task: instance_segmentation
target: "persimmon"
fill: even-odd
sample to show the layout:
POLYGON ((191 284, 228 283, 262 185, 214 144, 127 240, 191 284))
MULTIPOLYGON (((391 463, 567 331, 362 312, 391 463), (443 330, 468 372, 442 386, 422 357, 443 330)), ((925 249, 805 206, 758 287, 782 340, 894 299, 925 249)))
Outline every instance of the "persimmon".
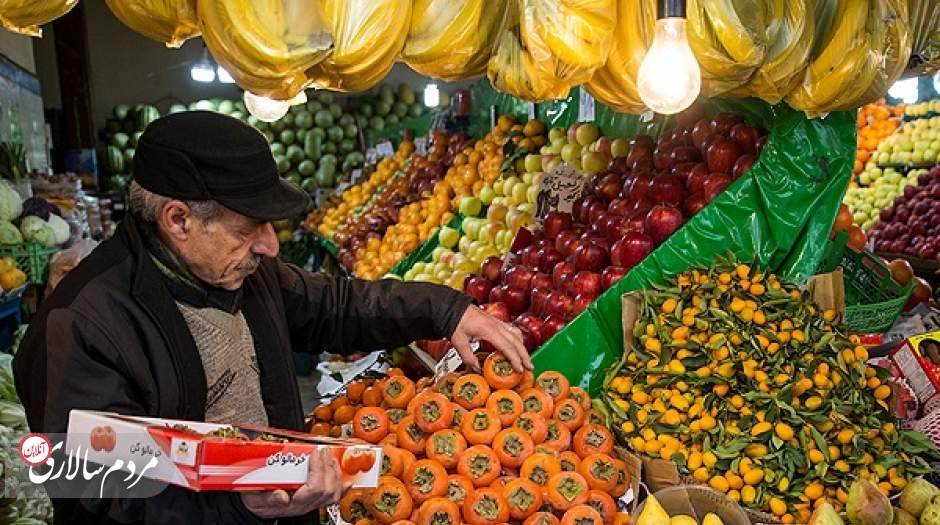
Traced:
POLYGON ((560 520, 550 512, 537 512, 526 518, 522 525, 560 525, 560 520))
POLYGON ((545 454, 553 457, 557 459, 560 457, 559 451, 555 448, 544 443, 535 446, 535 452, 545 454))
POLYGON ((473 483, 474 487, 484 487, 488 486, 500 476, 500 464, 497 455, 490 447, 482 445, 476 445, 468 448, 460 457, 457 468, 458 473, 467 477, 473 483))
POLYGON ((341 499, 339 503, 340 516, 346 521, 350 523, 354 523, 361 519, 366 519, 370 517, 369 506, 369 496, 372 489, 350 489, 341 499))
POLYGON ((377 486, 372 492, 369 498, 369 508, 374 519, 380 523, 389 525, 397 521, 406 519, 412 514, 413 506, 413 501, 405 485, 399 479, 389 476, 381 476, 377 486))
POLYGON ((614 497, 619 497, 626 493, 629 488, 632 481, 626 462, 615 457, 613 460, 618 472, 617 483, 609 492, 610 495, 614 497))
POLYGON ((447 473, 444 467, 438 462, 431 459, 422 459, 413 463, 404 474, 403 480, 413 500, 419 504, 431 498, 440 497, 447 493, 447 473))
POLYGON ((415 454, 420 454, 424 452, 427 438, 427 434, 415 423, 413 416, 407 416, 399 422, 396 434, 398 446, 415 454))
POLYGON ((420 507, 415 525, 459 525, 461 522, 461 511, 458 505, 451 500, 441 497, 436 497, 426 500, 420 507))
POLYGON ((378 386, 369 386, 363 391, 361 400, 363 405, 368 406, 380 406, 383 400, 382 391, 378 386))
POLYGON ((310 429, 310 434, 316 436, 329 436, 332 426, 328 423, 322 422, 317 422, 312 425, 310 429))
POLYGON ((382 445, 382 450, 383 454, 382 463, 380 470, 380 475, 387 475, 400 478, 404 472, 404 455, 407 451, 395 446, 382 445))
POLYGON ((579 506, 568 508, 560 521, 560 525, 604 525, 603 517, 591 506, 579 506))
POLYGON ((491 488, 480 488, 464 501, 463 508, 463 517, 465 522, 471 525, 492 525, 506 522, 509 518, 509 505, 501 491, 491 488))
POLYGON ((488 445, 492 443, 496 435, 501 429, 501 425, 498 415, 494 412, 485 408, 475 408, 464 415, 462 419, 460 429, 468 443, 476 445, 488 445))
POLYGON ((405 408, 414 397, 416 391, 414 382, 404 376, 393 376, 386 380, 382 392, 384 401, 387 406, 395 408, 405 408))
POLYGON ((546 493, 545 498, 553 508, 560 511, 565 511, 582 504, 587 500, 588 494, 590 489, 586 481, 580 474, 573 472, 561 472, 551 476, 546 485, 546 493))
POLYGON ((426 443, 425 452, 427 457, 441 463, 445 468, 452 469, 456 467, 460 457, 467 447, 467 442, 463 435, 456 431, 451 429, 444 429, 431 434, 426 443))
POLYGON ((561 464, 558 459, 543 453, 537 453, 525 459, 520 470, 520 478, 527 479, 540 486, 545 486, 551 477, 562 472, 561 464))
POLYGON ((537 413, 547 420, 552 417, 554 409, 554 401, 549 393, 539 388, 531 388, 521 393, 523 405, 523 412, 537 413))
POLYGON ((617 513, 617 509, 616 504, 611 495, 606 492, 599 490, 593 489, 589 491, 587 500, 585 504, 595 509, 603 519, 605 524, 612 525, 617 513))
POLYGON ((526 390, 535 386, 535 378, 534 374, 531 370, 527 370, 522 373, 522 377, 519 382, 514 389, 515 391, 520 393, 526 390))
POLYGON ((328 404, 324 404, 317 406, 313 412, 313 416, 316 420, 326 422, 332 421, 333 415, 333 411, 328 404))
POLYGON ((357 404, 361 402, 365 390, 367 386, 364 381, 351 381, 346 388, 346 396, 351 404, 357 404))
POLYGON ((606 417, 604 414, 597 410, 592 408, 587 412, 585 420, 586 423, 601 425, 606 426, 607 422, 606 417))
POLYGON ((857 251, 863 251, 868 241, 867 235, 858 225, 852 224, 848 229, 849 235, 847 244, 857 251))
POLYGON ((516 520, 524 520, 537 511, 542 506, 542 489, 530 480, 521 478, 517 478, 507 483, 503 490, 503 493, 509 505, 510 517, 516 520))
POLYGON ((854 224, 854 217, 849 206, 844 203, 840 205, 832 230, 836 232, 839 232, 847 230, 854 224))
POLYGON ((468 410, 484 406, 491 392, 490 388, 483 376, 476 374, 468 374, 462 376, 455 381, 453 388, 454 402, 468 410))
POLYGON ((914 271, 908 260, 898 258, 891 261, 888 265, 891 271, 892 278, 902 286, 906 286, 914 276, 914 271))
POLYGON ((584 458, 579 466, 578 471, 587 482, 590 488, 607 492, 613 489, 618 482, 620 473, 612 457, 606 454, 590 454, 584 458))
POLYGON ((453 411, 452 424, 451 426, 457 427, 459 428, 464 416, 467 412, 467 410, 457 404, 452 404, 453 411))
POLYGON ((397 432, 397 426, 394 431, 390 429, 389 434, 384 437, 379 443, 384 446, 388 446, 397 447, 398 443, 396 432, 397 432))
POLYGON ((341 425, 351 422, 356 412, 356 407, 348 405, 342 405, 335 409, 333 415, 333 422, 337 425, 341 425))
MULTIPOLYGON (((363 518, 356 521, 354 525, 376 525, 376 521, 371 519, 367 519, 363 518)), ((391 525, 395 525, 402 522, 399 521, 391 525)))
POLYGON ((416 423, 423 430, 428 433, 432 433, 449 427, 453 420, 453 405, 445 396, 439 393, 431 391, 425 391, 415 397, 414 418, 416 423))
POLYGON ((349 405, 348 398, 345 394, 334 397, 329 404, 329 406, 334 412, 340 407, 349 405))
POLYGON ((560 422, 570 430, 575 430, 584 424, 586 416, 586 412, 577 400, 569 398, 560 401, 555 404, 555 408, 553 413, 554 419, 560 422))
POLYGON ((547 433, 543 444, 551 447, 560 452, 570 448, 572 438, 572 434, 568 427, 558 420, 553 418, 547 421, 547 433))
POLYGON ((506 427, 511 426, 522 412, 522 400, 518 393, 511 390, 502 389, 504 390, 498 390, 492 393, 486 403, 486 407, 494 411, 498 414, 502 426, 506 427))
POLYGON ((448 476, 448 489, 445 497, 458 504, 461 505, 467 497, 475 490, 474 485, 470 478, 462 474, 452 474, 448 476))
POLYGON ((570 384, 567 378, 559 372, 555 371, 545 371, 536 378, 536 386, 543 390, 551 396, 553 401, 557 402, 568 397, 570 389, 570 384))
POLYGON ((511 481, 518 478, 515 476, 505 474, 505 469, 503 470, 504 474, 496 479, 490 486, 494 488, 501 489, 505 488, 511 481))
POLYGON ((389 431, 390 422, 386 413, 383 409, 376 407, 361 407, 355 414, 352 421, 353 425, 353 435, 358 438, 371 443, 377 443, 387 435, 389 431))
POLYGON ((629 513, 622 512, 618 512, 615 516, 612 525, 630 525, 632 520, 632 519, 629 513))
POLYGON ((516 427, 512 427, 500 431, 495 437, 493 441, 492 447, 496 453, 502 465, 513 468, 517 468, 521 466, 526 458, 533 454, 535 446, 531 437, 522 430, 516 427))
POLYGON ((445 396, 448 400, 453 401, 454 385, 460 375, 456 373, 448 373, 436 382, 433 387, 433 390, 445 396))
POLYGON ((563 471, 577 472, 581 463, 581 459, 578 454, 570 450, 567 450, 560 453, 559 460, 563 471))
POLYGON ((390 431, 394 432, 397 428, 400 421, 405 417, 409 415, 404 409, 394 408, 390 408, 385 410, 390 422, 390 431))
POLYGON ((573 446, 574 450, 582 459, 591 454, 598 453, 609 455, 613 453, 614 439, 611 433, 606 427, 596 424, 586 424, 579 429, 575 434, 573 440, 573 446))
POLYGON ((502 354, 498 352, 492 352, 485 360, 482 368, 483 376, 492 389, 510 389, 516 386, 522 380, 522 373, 514 370, 510 361, 502 354))
POLYGON ((537 413, 525 412, 518 416, 513 426, 521 429, 528 433, 535 444, 541 444, 546 439, 547 433, 547 421, 543 416, 537 413))
POLYGON ((584 388, 576 386, 570 386, 568 397, 577 401, 586 412, 591 409, 591 399, 588 393, 584 388))

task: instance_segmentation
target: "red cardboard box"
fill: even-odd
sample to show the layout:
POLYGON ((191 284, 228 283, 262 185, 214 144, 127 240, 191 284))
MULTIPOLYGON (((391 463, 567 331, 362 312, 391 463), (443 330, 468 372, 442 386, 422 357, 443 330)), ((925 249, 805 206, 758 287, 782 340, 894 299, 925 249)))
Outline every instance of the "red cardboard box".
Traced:
POLYGON ((940 392, 940 331, 935 331, 907 338, 890 356, 896 368, 909 383, 921 404, 940 392))
POLYGON ((323 448, 328 448, 340 464, 343 482, 352 482, 352 487, 369 488, 377 486, 382 460, 382 447, 353 439, 326 438, 266 427, 238 426, 120 415, 115 413, 74 410, 70 413, 66 450, 84 456, 86 452, 89 461, 110 467, 120 459, 126 471, 129 460, 135 462, 138 472, 154 460, 143 476, 198 491, 219 490, 291 490, 301 487, 308 475, 311 455, 323 448), (246 438, 222 437, 207 434, 221 429, 233 429, 242 433, 246 438))

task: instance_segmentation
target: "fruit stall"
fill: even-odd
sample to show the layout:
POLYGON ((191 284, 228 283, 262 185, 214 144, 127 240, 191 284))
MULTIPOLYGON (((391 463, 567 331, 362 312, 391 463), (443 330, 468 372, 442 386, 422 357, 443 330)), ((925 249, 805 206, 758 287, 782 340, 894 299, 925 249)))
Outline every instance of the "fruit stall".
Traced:
MULTIPOLYGON (((904 104, 889 91, 902 78, 928 77, 940 69, 940 3, 928 1, 755 2, 476 1, 406 0, 313 3, 298 26, 239 2, 178 1, 172 10, 144 0, 108 0, 108 6, 127 27, 174 48, 199 35, 212 58, 244 92, 241 98, 130 100, 111 108, 98 144, 100 196, 119 202, 131 181, 135 147, 146 126, 166 114, 197 110, 218 112, 252 125, 267 139, 279 174, 312 196, 305 215, 275 223, 284 262, 353 279, 434 283, 464 292, 484 312, 518 328, 536 369, 520 373, 485 340, 477 346, 481 371, 465 367, 448 340, 423 340, 364 359, 332 356, 315 366, 322 380, 306 426, 314 437, 357 439, 381 449, 376 486, 350 490, 321 516, 334 525, 563 525, 934 524, 940 516, 936 470, 940 464, 940 281, 940 92, 904 104), (411 84, 386 80, 398 61, 430 82, 422 98, 411 84), (676 66, 665 73, 655 59, 676 66)), ((51 254, 84 237, 50 199, 21 199, 12 186, 0 185, 0 310, 28 284, 42 284, 51 254)), ((272 11, 295 3, 274 0, 272 11)))

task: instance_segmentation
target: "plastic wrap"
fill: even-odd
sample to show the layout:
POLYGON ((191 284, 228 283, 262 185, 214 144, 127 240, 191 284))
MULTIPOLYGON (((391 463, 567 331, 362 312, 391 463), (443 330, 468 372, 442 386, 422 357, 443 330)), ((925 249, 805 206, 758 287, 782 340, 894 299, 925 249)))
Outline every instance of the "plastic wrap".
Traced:
POLYGON ((196 0, 105 0, 108 6, 114 15, 126 25, 135 31, 149 38, 163 43, 170 48, 179 48, 187 39, 199 36, 200 32, 196 10, 196 0))
POLYGON ((379 83, 389 72, 403 49, 410 25, 412 4, 411 0, 320 0, 325 17, 331 27, 334 43, 332 55, 317 66, 312 74, 315 87, 350 92, 367 91, 379 83))
POLYGON ((55 19, 67 13, 77 4, 79 0, 0 0, 0 27, 29 36, 40 37, 42 32, 39 26, 55 19))
POLYGON ((64 250, 58 252, 52 256, 49 263, 48 278, 46 292, 47 295, 51 293, 63 278, 97 247, 98 243, 91 239, 85 239, 80 240, 70 247, 64 250))
POLYGON ((280 100, 289 100, 309 86, 313 81, 308 75, 310 70, 329 56, 333 45, 331 33, 319 3, 306 0, 197 0, 198 12, 203 38, 216 61, 225 68, 242 88, 257 94, 280 100))
POLYGON ((855 108, 880 98, 902 74, 910 56, 912 41, 906 0, 840 0, 836 2, 822 2, 817 6, 816 45, 802 82, 786 99, 791 106, 804 111, 811 116, 820 116, 832 111, 855 108))
POLYGON ((921 0, 909 3, 910 15, 910 25, 913 41, 911 58, 905 75, 913 75, 920 76, 931 74, 940 68, 940 0, 921 0))
POLYGON ((487 75, 495 89, 522 99, 536 102, 564 98, 568 96, 571 84, 559 80, 553 75, 537 68, 531 55, 521 42, 518 27, 512 27, 500 32, 496 47, 487 67, 487 75))
POLYGON ((743 87, 728 94, 738 96, 754 96, 773 104, 778 103, 801 82, 807 62, 813 47, 815 31, 815 3, 811 0, 786 0, 780 1, 768 0, 770 15, 767 20, 765 38, 768 48, 763 62, 750 79, 743 87))
POLYGON ((507 0, 414 0, 410 29, 401 57, 403 61, 416 71, 426 76, 452 81, 475 77, 486 72, 487 63, 498 36, 503 27, 507 0))
POLYGON ((521 0, 520 17, 521 41, 531 57, 533 63, 541 72, 555 77, 560 82, 572 85, 586 83, 598 68, 604 65, 613 42, 614 30, 617 20, 617 9, 615 0, 521 0))
POLYGON ((693 265, 711 263, 715 257, 734 252, 740 260, 755 260, 789 281, 803 282, 816 271, 827 236, 851 176, 855 144, 855 113, 837 111, 823 120, 811 120, 784 105, 772 107, 758 101, 729 101, 713 100, 708 102, 712 112, 731 111, 770 130, 768 142, 752 168, 674 234, 533 355, 536 371, 555 370, 563 372, 573 385, 588 387, 595 394, 602 384, 606 368, 622 355, 621 294, 650 287, 650 283, 660 283, 663 276, 677 274, 693 265))
POLYGON ((605 65, 597 70, 591 78, 584 86, 593 97, 616 110, 625 113, 639 113, 645 111, 645 105, 640 98, 636 82, 639 67, 654 37, 656 14, 656 0, 618 1, 617 8, 617 22, 614 32, 613 42, 605 65))
POLYGON ((688 36, 690 46, 700 65, 702 73, 702 94, 707 97, 719 96, 744 85, 763 62, 767 52, 766 33, 765 28, 768 22, 768 3, 763 0, 687 0, 688 36))

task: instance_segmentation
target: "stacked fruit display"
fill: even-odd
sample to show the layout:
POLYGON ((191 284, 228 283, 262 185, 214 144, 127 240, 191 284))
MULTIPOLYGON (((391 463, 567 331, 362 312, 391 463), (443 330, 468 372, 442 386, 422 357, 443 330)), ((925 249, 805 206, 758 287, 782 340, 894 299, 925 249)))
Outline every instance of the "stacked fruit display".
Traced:
POLYGON ((858 140, 856 159, 853 171, 853 175, 859 175, 871 158, 872 154, 876 152, 879 144, 887 137, 893 134, 899 126, 904 113, 904 106, 889 106, 882 100, 875 103, 866 105, 859 109, 857 126, 858 140))
POLYGON ((118 193, 122 193, 130 179, 135 149, 139 138, 145 128, 153 121, 160 117, 159 111, 153 105, 143 105, 131 106, 123 104, 113 107, 113 117, 108 119, 106 126, 106 143, 103 166, 104 173, 109 176, 109 190, 118 193))
POLYGON ((870 232, 874 240, 875 251, 909 255, 920 259, 935 260, 940 252, 940 166, 932 168, 929 172, 920 174, 917 179, 917 185, 906 186, 902 194, 897 197, 891 205, 880 212, 880 219, 870 232))
POLYGON ((421 117, 427 109, 422 103, 417 101, 415 94, 411 87, 404 83, 399 85, 397 89, 390 85, 382 83, 375 92, 375 102, 360 104, 356 114, 357 123, 364 130, 368 130, 380 135, 385 129, 386 125, 392 126, 400 124, 405 119, 421 117))
POLYGON ((426 378, 416 384, 403 376, 390 377, 380 383, 381 399, 374 399, 352 415, 353 436, 383 446, 382 474, 376 489, 353 489, 344 496, 339 506, 342 519, 353 524, 365 518, 386 525, 406 519, 418 523, 444 525, 502 523, 609 525, 626 523, 628 516, 618 513, 615 500, 625 493, 631 481, 626 465, 614 454, 614 439, 599 414, 591 409, 591 400, 584 390, 573 386, 558 372, 545 372, 538 377, 513 371, 509 362, 499 354, 491 354, 484 363, 482 374, 450 374, 433 384, 426 378))
POLYGON ((889 372, 866 365, 867 351, 856 338, 845 335, 834 310, 822 310, 795 287, 758 268, 721 260, 711 268, 694 269, 668 280, 663 288, 638 296, 637 319, 631 330, 632 340, 619 366, 609 371, 605 401, 611 409, 620 440, 638 453, 675 462, 681 474, 706 484, 750 508, 769 512, 785 523, 806 523, 813 509, 827 500, 840 510, 848 499, 849 484, 856 478, 871 480, 886 495, 902 490, 911 476, 931 470, 918 456, 933 448, 926 436, 900 431, 887 402, 893 390, 886 382, 889 372))
POLYGON ((908 117, 921 118, 940 114, 940 99, 936 99, 908 105, 906 110, 906 114, 908 117))
POLYGON ((931 165, 940 161, 940 119, 940 115, 928 118, 919 118, 906 122, 893 134, 884 139, 877 147, 877 153, 872 156, 879 167, 909 165, 919 166, 926 164, 931 165))
MULTIPOLYGON (((687 217, 697 213, 751 166, 766 139, 760 130, 734 115, 722 114, 711 120, 702 120, 690 128, 680 128, 654 142, 649 136, 638 136, 625 143, 627 154, 612 157, 607 168, 592 177, 589 192, 573 204, 573 213, 550 212, 544 221, 542 231, 535 234, 501 270, 499 262, 485 264, 481 275, 468 278, 465 290, 489 311, 521 327, 529 350, 542 344, 683 225, 687 217)), ((584 142, 606 158, 615 141, 591 133, 592 142, 578 139, 578 131, 584 132, 585 125, 568 132, 573 141, 563 145, 562 149, 584 142), (596 147, 603 141, 607 147, 596 147)), ((573 159, 582 159, 580 151, 573 159)))
POLYGON ((857 179, 862 187, 848 188, 844 201, 853 211, 855 222, 867 231, 878 221, 880 212, 891 204, 909 186, 916 185, 919 177, 929 171, 925 169, 909 169, 906 176, 893 167, 880 168, 870 163, 857 179))

